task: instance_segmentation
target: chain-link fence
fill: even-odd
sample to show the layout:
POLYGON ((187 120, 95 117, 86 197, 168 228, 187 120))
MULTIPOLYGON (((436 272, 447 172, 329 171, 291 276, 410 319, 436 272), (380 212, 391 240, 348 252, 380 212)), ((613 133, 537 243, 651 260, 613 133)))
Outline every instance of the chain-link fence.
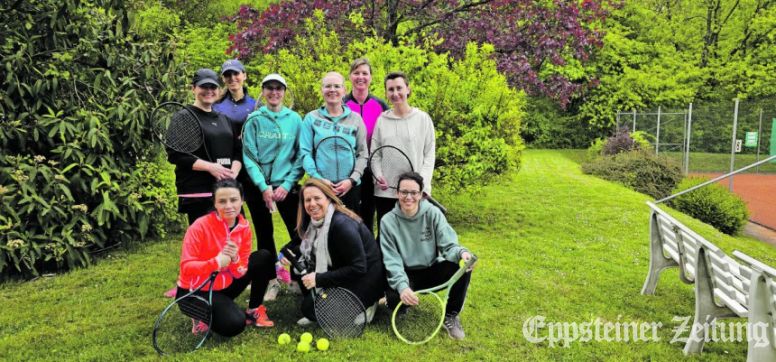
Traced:
MULTIPOLYGON (((630 130, 643 132, 652 144, 656 153, 666 156, 677 161, 687 175, 702 175, 710 178, 731 172, 776 155, 776 105, 772 100, 764 99, 741 101, 735 99, 729 102, 698 102, 681 109, 665 109, 660 106, 657 110, 622 112, 617 113, 617 129, 626 128, 630 130)), ((776 186, 776 164, 774 160, 719 181, 745 200, 750 211, 750 220, 761 225, 776 230, 776 186)))

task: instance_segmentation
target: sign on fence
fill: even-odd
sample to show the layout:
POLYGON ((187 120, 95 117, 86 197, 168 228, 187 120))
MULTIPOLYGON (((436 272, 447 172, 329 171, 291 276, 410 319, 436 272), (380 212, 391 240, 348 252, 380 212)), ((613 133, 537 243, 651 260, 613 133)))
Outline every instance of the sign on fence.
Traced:
POLYGON ((757 147, 758 136, 758 132, 746 132, 745 137, 745 147, 757 147))
MULTIPOLYGON (((771 135, 770 146, 770 155, 776 155, 776 118, 773 118, 772 121, 771 135)), ((770 162, 772 163, 776 163, 776 159, 775 159, 770 162)))
POLYGON ((736 139, 735 148, 735 152, 737 153, 741 152, 742 148, 742 140, 740 139, 736 139))

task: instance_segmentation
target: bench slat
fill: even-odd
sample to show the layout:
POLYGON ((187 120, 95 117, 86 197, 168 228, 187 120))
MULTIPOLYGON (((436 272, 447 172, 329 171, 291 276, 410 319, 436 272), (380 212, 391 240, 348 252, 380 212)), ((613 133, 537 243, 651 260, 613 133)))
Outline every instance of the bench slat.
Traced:
POLYGON ((719 289, 714 288, 714 296, 718 298, 728 307, 736 314, 741 317, 747 317, 748 313, 748 310, 735 300, 729 297, 723 292, 719 289))

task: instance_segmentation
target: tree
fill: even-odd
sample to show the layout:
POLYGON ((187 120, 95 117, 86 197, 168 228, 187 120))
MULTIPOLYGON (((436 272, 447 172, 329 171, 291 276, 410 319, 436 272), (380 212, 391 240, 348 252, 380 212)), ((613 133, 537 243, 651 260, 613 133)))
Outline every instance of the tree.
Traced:
POLYGON ((574 70, 589 59, 591 52, 600 47, 603 34, 598 28, 608 14, 601 1, 465 0, 448 0, 444 1, 352 0, 313 1, 293 0, 271 5, 261 12, 246 6, 242 6, 235 17, 238 31, 230 37, 232 44, 231 51, 241 58, 252 58, 258 53, 275 52, 296 42, 298 36, 305 37, 303 22, 317 10, 323 11, 327 24, 340 35, 342 43, 372 35, 376 35, 396 45, 405 40, 418 43, 433 42, 439 52, 448 52, 456 58, 463 56, 469 42, 494 44, 494 56, 500 71, 507 75, 510 84, 534 94, 545 94, 565 106, 572 96, 589 85, 593 80, 574 70))

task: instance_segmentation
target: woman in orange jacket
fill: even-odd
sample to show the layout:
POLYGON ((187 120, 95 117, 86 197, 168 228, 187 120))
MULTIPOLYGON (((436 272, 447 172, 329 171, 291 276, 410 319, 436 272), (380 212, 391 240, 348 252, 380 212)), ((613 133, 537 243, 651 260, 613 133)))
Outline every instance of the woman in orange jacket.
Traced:
MULTIPOLYGON (((220 272, 212 284, 201 291, 204 296, 211 287, 214 291, 212 298, 213 312, 212 331, 220 335, 230 337, 241 333, 247 324, 259 327, 271 327, 275 324, 268 318, 262 301, 269 281, 275 278, 275 260, 269 251, 261 249, 251 253, 252 234, 249 224, 240 213, 243 201, 243 192, 241 184, 233 179, 225 179, 215 182, 213 193, 215 211, 198 218, 187 230, 182 246, 179 277, 177 283, 177 297, 184 295, 208 278, 211 273, 217 270, 220 272), (242 310, 233 300, 246 289, 250 283, 252 286, 247 310, 242 310)), ((194 333, 201 332, 206 326, 203 322, 194 325, 194 333)))

